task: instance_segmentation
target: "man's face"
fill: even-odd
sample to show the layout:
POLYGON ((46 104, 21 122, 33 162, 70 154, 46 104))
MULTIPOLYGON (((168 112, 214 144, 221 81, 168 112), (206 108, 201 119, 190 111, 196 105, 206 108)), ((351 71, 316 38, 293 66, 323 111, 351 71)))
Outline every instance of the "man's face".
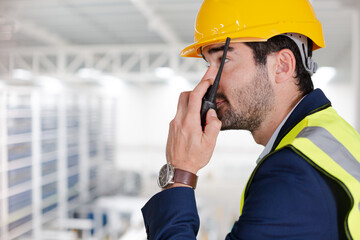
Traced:
MULTIPOLYGON (((257 130, 267 115, 274 108, 274 91, 269 78, 268 73, 267 66, 256 65, 253 56, 253 52, 248 46, 243 43, 232 43, 229 47, 220 82, 216 99, 217 107, 217 113, 219 118, 222 122, 222 130, 231 129, 244 129, 252 132, 257 130)), ((203 78, 206 79, 214 79, 218 71, 223 53, 223 48, 224 44, 216 44, 205 47, 203 51, 204 57, 208 63, 209 67, 203 78)))

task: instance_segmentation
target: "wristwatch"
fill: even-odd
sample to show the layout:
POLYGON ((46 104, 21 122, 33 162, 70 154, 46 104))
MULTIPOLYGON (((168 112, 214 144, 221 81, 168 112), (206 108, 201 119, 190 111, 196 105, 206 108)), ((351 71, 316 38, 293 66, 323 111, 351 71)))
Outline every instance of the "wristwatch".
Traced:
POLYGON ((167 163, 160 169, 158 179, 158 184, 160 188, 164 188, 168 186, 169 185, 176 183, 180 183, 191 186, 194 190, 196 187, 198 177, 197 175, 187 171, 177 168, 173 167, 170 163, 167 163))

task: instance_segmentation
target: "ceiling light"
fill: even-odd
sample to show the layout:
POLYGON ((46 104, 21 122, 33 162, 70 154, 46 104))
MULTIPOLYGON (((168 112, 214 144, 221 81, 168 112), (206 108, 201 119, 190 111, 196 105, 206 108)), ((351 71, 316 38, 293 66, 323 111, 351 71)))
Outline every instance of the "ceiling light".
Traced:
POLYGON ((60 80, 56 78, 48 76, 40 76, 36 78, 36 80, 37 84, 43 88, 46 92, 50 92, 55 93, 62 91, 64 88, 64 86, 60 80))
POLYGON ((337 72, 335 68, 333 67, 320 67, 317 71, 312 77, 314 84, 320 87, 321 85, 322 87, 328 85, 335 76, 337 72))
POLYGON ((33 76, 33 75, 30 71, 23 69, 14 69, 12 73, 12 78, 16 80, 21 80, 28 81, 32 80, 33 76))
POLYGON ((165 79, 169 79, 175 76, 175 73, 173 69, 168 67, 159 67, 155 69, 155 74, 158 78, 165 79))
POLYGON ((192 89, 193 87, 187 79, 181 76, 175 76, 170 79, 169 78, 168 84, 172 87, 173 87, 178 90, 183 91, 188 91, 192 89))
POLYGON ((122 87, 124 85, 124 81, 121 79, 117 77, 110 75, 106 75, 102 77, 99 80, 99 85, 100 83, 103 87, 111 89, 111 88, 115 88, 122 87))
POLYGON ((124 89, 125 84, 123 80, 117 77, 110 75, 106 75, 102 77, 98 81, 98 83, 102 86, 101 91, 107 95, 111 95, 118 96, 120 92, 120 91, 124 89))
POLYGON ((101 78, 102 74, 102 72, 96 69, 92 68, 82 68, 78 70, 77 73, 78 76, 83 79, 97 79, 101 78))

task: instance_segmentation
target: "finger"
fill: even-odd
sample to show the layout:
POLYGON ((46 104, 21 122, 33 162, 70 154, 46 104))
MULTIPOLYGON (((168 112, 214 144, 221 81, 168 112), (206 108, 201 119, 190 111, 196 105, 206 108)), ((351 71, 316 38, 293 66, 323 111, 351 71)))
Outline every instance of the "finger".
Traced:
POLYGON ((217 117, 216 111, 214 109, 210 109, 207 113, 206 121, 206 125, 204 131, 204 135, 206 136, 207 140, 211 141, 215 144, 217 137, 221 129, 222 122, 221 124, 221 122, 217 117))
POLYGON ((182 119, 186 113, 187 111, 189 99, 190 92, 182 92, 179 97, 177 109, 177 112, 175 118, 179 118, 182 119))
POLYGON ((202 102, 202 98, 203 98, 207 90, 211 85, 213 81, 214 80, 208 79, 204 80, 202 80, 194 89, 190 94, 189 97, 188 112, 191 114, 196 114, 200 113, 201 106, 202 102))
POLYGON ((173 142, 172 139, 173 141, 173 122, 174 121, 170 122, 169 126, 169 130, 168 135, 166 147, 166 156, 167 162, 171 162, 171 154, 173 142))

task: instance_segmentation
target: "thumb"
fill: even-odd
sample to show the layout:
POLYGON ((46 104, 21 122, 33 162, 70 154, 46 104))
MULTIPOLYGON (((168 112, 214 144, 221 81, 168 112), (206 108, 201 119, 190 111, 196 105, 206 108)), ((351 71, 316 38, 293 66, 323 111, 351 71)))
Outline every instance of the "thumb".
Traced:
POLYGON ((204 130, 204 134, 211 139, 216 139, 220 131, 222 123, 221 122, 217 117, 217 114, 215 110, 213 109, 209 109, 208 113, 207 111, 206 121, 206 125, 204 130))

